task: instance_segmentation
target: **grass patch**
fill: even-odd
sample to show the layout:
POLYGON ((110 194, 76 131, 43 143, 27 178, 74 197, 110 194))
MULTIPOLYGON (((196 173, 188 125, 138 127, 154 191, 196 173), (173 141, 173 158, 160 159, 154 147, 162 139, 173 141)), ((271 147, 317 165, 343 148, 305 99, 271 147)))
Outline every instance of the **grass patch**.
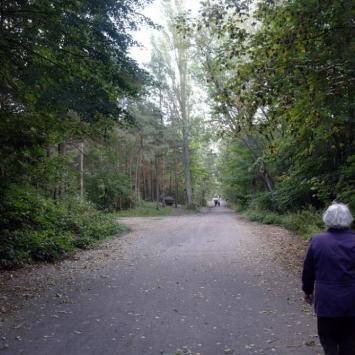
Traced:
POLYGON ((233 205, 230 207, 239 212, 243 216, 251 220, 264 224, 271 224, 281 226, 295 232, 300 235, 305 239, 309 239, 313 235, 318 233, 324 229, 324 227, 321 216, 321 213, 315 210, 301 210, 297 212, 282 214, 276 213, 268 210, 248 209, 241 209, 238 205, 233 205))
POLYGON ((126 210, 121 211, 116 213, 116 216, 121 217, 152 217, 165 216, 169 216, 171 215, 174 208, 169 206, 156 208, 156 204, 157 203, 153 202, 142 201, 134 208, 126 210))

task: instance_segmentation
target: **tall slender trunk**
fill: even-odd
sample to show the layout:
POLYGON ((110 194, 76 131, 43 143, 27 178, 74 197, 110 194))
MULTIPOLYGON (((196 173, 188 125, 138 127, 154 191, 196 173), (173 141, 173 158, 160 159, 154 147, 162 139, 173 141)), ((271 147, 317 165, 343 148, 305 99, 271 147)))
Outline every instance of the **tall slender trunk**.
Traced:
POLYGON ((80 156, 80 196, 82 202, 84 199, 84 144, 83 142, 79 144, 80 156))
POLYGON ((139 201, 141 199, 140 182, 140 177, 141 175, 139 173, 141 168, 143 157, 143 138, 141 134, 140 137, 140 142, 138 156, 136 165, 135 176, 135 197, 136 201, 139 201))
MULTIPOLYGON (((55 197, 59 199, 63 199, 65 197, 66 191, 66 170, 65 167, 62 171, 59 182, 58 183, 55 194, 55 197)), ((64 156, 66 152, 66 144, 64 143, 59 143, 57 149, 59 157, 60 156, 64 157, 64 156)))
POLYGON ((150 166, 151 164, 150 169, 150 173, 151 171, 150 178, 151 178, 150 183, 151 201, 154 201, 155 200, 154 195, 154 163, 152 159, 150 166))
POLYGON ((156 191, 156 209, 159 209, 160 192, 159 183, 159 156, 156 156, 155 159, 155 167, 156 187, 155 185, 156 191))
MULTIPOLYGON (((55 198, 56 190, 56 186, 53 187, 53 186, 46 184, 45 189, 46 193, 55 198)), ((52 147, 49 143, 46 147, 46 154, 48 159, 50 159, 52 154, 52 147)), ((1 169, 0 171, 0 175, 4 175, 2 174, 1 173, 1 169)))
POLYGON ((178 202, 178 192, 179 194, 178 187, 177 170, 177 150, 175 145, 174 150, 174 171, 175 189, 175 208, 177 208, 178 202))
POLYGON ((135 200, 138 201, 140 200, 140 188, 139 183, 140 185, 139 176, 140 178, 139 171, 139 167, 140 163, 139 161, 140 159, 138 158, 136 163, 135 174, 135 178, 134 187, 135 185, 134 192, 135 200))
POLYGON ((178 61, 180 88, 179 102, 181 113, 182 128, 183 144, 183 161, 184 169, 185 185, 187 204, 188 207, 191 207, 193 203, 192 182, 190 163, 189 138, 189 123, 188 100, 187 76, 188 68, 187 64, 188 62, 188 54, 186 48, 178 48, 178 61))
POLYGON ((160 166, 161 173, 160 176, 160 193, 162 201, 162 206, 165 207, 165 182, 164 178, 165 172, 165 164, 164 157, 162 154, 160 162, 161 163, 160 166))
POLYGON ((185 187, 186 192, 187 204, 190 208, 191 207, 193 202, 192 185, 191 173, 190 166, 190 157, 189 144, 189 140, 188 129, 184 125, 183 130, 183 163, 184 167, 185 187))
POLYGON ((173 174, 172 169, 170 169, 169 182, 169 194, 171 194, 172 190, 173 174))
POLYGON ((145 170, 143 165, 141 173, 142 189, 142 199, 145 200, 146 198, 146 183, 145 170))
POLYGON ((51 144, 48 144, 46 147, 47 158, 50 158, 51 156, 52 148, 51 144))
MULTIPOLYGON (((132 176, 132 162, 133 158, 131 156, 129 159, 129 164, 128 169, 129 179, 130 188, 129 190, 131 195, 133 191, 132 176)), ((129 206, 130 208, 134 207, 132 205, 132 198, 130 198, 129 201, 129 206)))

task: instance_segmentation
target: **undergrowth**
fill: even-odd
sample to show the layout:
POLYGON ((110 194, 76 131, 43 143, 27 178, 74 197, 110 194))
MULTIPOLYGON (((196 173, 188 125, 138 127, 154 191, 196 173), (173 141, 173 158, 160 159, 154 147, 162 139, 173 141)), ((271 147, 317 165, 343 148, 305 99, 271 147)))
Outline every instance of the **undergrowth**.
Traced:
POLYGON ((168 216, 172 215, 173 207, 168 206, 164 207, 159 206, 158 210, 155 203, 157 202, 153 202, 141 201, 136 207, 118 212, 115 214, 119 217, 145 217, 164 216, 168 216))
POLYGON ((113 235, 121 233, 127 229, 123 225, 116 224, 114 215, 98 211, 93 205, 87 202, 82 202, 75 198, 55 201, 40 194, 35 189, 13 186, 4 193, 0 206, 0 213, 1 217, 0 228, 0 268, 12 268, 36 261, 46 261, 51 262, 62 259, 79 248, 83 249, 91 247, 98 241, 113 235))
POLYGON ((231 206, 231 207, 250 220, 265 224, 272 224, 284 227, 295 232, 303 237, 303 238, 308 239, 313 235, 325 229, 324 228, 320 212, 315 210, 301 210, 297 212, 290 212, 283 214, 276 213, 269 210, 253 209, 243 209, 236 205, 231 206))

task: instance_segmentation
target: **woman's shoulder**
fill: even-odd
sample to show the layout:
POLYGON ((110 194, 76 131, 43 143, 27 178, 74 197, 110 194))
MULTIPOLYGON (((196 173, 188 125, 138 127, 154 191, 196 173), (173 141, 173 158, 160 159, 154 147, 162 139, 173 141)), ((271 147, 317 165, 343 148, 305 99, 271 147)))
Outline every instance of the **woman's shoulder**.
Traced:
POLYGON ((339 229, 333 228, 329 228, 327 231, 328 234, 335 235, 344 235, 355 236, 355 232, 349 228, 339 229))
POLYGON ((355 238, 355 233, 353 230, 349 229, 333 229, 331 228, 327 230, 319 233, 315 235, 311 238, 310 242, 314 243, 318 241, 328 240, 332 238, 333 237, 346 237, 355 238))
POLYGON ((311 241, 317 241, 315 240, 326 238, 330 234, 329 230, 326 230, 321 232, 317 234, 316 234, 311 237, 311 241))

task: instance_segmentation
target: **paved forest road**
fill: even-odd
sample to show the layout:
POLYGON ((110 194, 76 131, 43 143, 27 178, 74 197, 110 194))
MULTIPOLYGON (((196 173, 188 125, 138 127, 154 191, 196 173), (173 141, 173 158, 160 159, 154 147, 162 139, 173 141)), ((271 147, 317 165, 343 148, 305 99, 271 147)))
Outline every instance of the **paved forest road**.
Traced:
POLYGON ((313 315, 309 307, 303 305, 297 275, 291 273, 278 257, 278 247, 286 232, 276 227, 262 226, 243 220, 226 208, 221 207, 207 210, 202 214, 159 218, 134 218, 124 220, 132 227, 133 232, 123 237, 106 242, 97 250, 80 253, 76 259, 63 262, 55 266, 42 266, 35 270, 7 280, 5 286, 17 290, 2 296, 10 306, 12 301, 23 303, 21 309, 2 314, 0 347, 3 354, 63 355, 82 354, 154 355, 175 354, 180 348, 183 354, 220 355, 274 354, 283 355, 320 354, 313 315))

